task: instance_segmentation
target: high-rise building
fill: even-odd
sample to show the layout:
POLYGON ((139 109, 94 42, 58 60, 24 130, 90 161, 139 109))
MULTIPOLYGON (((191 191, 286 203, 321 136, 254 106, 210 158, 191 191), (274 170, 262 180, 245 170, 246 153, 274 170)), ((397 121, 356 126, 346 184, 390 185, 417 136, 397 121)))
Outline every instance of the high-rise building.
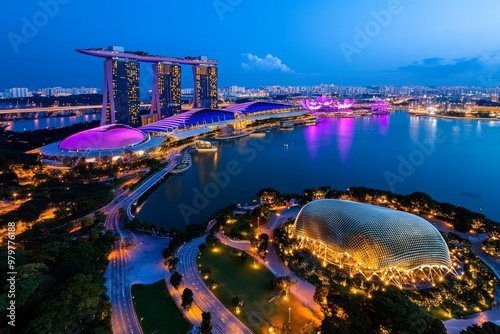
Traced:
POLYGON ((31 95, 29 92, 28 88, 12 88, 7 91, 11 94, 11 95, 13 98, 30 97, 31 95))
MULTIPOLYGON (((134 126, 140 126, 140 109, 139 86, 139 76, 140 70, 139 63, 135 60, 113 58, 106 61, 112 61, 112 82, 114 102, 116 123, 119 123, 134 126)), ((106 123, 110 121, 109 107, 106 116, 106 123)))
POLYGON ((217 100, 218 100, 217 88, 218 80, 218 72, 216 66, 198 65, 200 66, 193 66, 193 72, 195 85, 195 89, 193 99, 193 108, 207 108, 216 109, 218 106, 217 100))
POLYGON ((181 112, 181 67, 178 65, 166 63, 158 63, 158 90, 161 114, 161 118, 172 116, 181 112))

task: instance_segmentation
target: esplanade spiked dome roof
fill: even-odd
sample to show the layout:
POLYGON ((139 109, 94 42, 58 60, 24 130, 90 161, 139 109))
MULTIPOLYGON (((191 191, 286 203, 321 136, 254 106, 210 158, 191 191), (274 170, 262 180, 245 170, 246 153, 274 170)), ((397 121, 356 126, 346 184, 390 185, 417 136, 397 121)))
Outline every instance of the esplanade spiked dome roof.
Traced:
POLYGON ((348 254, 359 264, 374 271, 397 268, 399 270, 411 271, 423 267, 452 267, 448 247, 438 230, 427 221, 415 215, 378 206, 349 201, 328 199, 310 202, 302 208, 297 217, 294 226, 295 231, 298 235, 326 245, 335 252, 348 254))

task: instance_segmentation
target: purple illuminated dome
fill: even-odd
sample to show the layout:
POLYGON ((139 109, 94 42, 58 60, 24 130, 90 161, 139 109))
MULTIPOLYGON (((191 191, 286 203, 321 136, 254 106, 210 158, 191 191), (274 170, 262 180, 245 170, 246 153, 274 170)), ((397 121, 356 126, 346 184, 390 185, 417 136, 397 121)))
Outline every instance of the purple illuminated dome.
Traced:
POLYGON ((59 149, 70 151, 89 150, 104 150, 117 149, 138 144, 143 142, 148 138, 147 135, 139 130, 120 124, 112 124, 103 126, 78 133, 71 136, 62 141, 59 145, 59 149))

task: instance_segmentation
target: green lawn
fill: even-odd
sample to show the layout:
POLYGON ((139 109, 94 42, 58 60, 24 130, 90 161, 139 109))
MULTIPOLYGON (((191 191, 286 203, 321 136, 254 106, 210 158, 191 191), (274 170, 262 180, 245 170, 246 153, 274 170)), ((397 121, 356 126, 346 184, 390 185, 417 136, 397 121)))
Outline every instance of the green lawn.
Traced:
POLYGON ((235 218, 230 220, 225 224, 224 229, 224 233, 228 236, 234 239, 246 240, 250 240, 254 237, 255 233, 256 226, 251 226, 251 214, 246 214, 248 215, 239 216, 235 218))
POLYGON ((180 310, 179 310, 170 296, 166 287, 164 279, 153 284, 147 285, 138 284, 132 286, 132 294, 134 302, 134 306, 136 313, 144 334, 149 334, 153 333, 162 334, 186 334, 192 326, 184 317, 180 310))
POLYGON ((291 294, 285 301, 284 296, 269 302, 272 297, 276 295, 276 291, 271 290, 270 282, 274 275, 262 265, 257 263, 255 268, 253 259, 249 257, 246 263, 242 263, 232 252, 232 248, 222 245, 218 245, 215 252, 210 246, 201 254, 199 260, 200 268, 207 267, 212 271, 206 282, 214 279, 219 282, 218 287, 212 290, 219 300, 255 333, 262 333, 267 332, 270 324, 274 326, 282 326, 284 322, 288 321, 290 309, 292 332, 297 333, 306 322, 313 317, 310 311, 291 294), (236 314, 231 299, 236 296, 244 301, 241 314, 236 314))

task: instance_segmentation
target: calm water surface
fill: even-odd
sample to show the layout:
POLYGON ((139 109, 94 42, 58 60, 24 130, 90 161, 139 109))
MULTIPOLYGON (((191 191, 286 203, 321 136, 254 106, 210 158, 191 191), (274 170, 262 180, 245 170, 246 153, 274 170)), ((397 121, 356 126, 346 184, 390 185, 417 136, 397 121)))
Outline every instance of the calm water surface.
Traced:
POLYGON ((222 142, 217 153, 192 153, 193 165, 185 174, 173 176, 163 183, 148 199, 141 208, 138 217, 165 227, 183 227, 187 224, 203 222, 209 215, 231 203, 251 203, 259 189, 270 187, 288 193, 301 193, 303 189, 328 185, 336 189, 345 189, 352 186, 363 186, 389 190, 404 194, 420 191, 430 194, 434 199, 460 205, 485 214, 492 219, 500 221, 500 122, 452 120, 411 116, 401 110, 389 116, 375 116, 359 118, 323 119, 317 126, 299 127, 289 132, 276 131, 265 133, 265 138, 247 137, 232 141, 222 142))
POLYGON ((100 114, 91 114, 89 115, 74 116, 58 117, 48 117, 42 118, 21 120, 9 121, 4 122, 10 125, 7 130, 19 132, 30 131, 44 129, 48 127, 53 127, 57 128, 64 127, 83 122, 89 122, 100 119, 100 114))

